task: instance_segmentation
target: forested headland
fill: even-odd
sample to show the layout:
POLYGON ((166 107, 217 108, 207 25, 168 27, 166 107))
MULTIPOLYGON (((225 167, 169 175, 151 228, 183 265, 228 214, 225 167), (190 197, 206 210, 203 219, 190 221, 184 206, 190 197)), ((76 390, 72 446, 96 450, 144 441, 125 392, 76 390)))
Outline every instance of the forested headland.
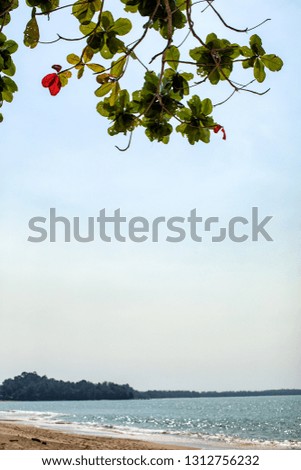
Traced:
POLYGON ((169 398, 232 397, 263 396, 301 395, 301 389, 286 389, 255 391, 222 391, 224 392, 210 391, 202 392, 181 390, 175 391, 150 390, 141 392, 134 389, 128 384, 119 385, 111 382, 94 383, 84 380, 76 382, 58 380, 39 375, 35 372, 24 372, 16 377, 5 379, 0 387, 0 400, 13 401, 48 401, 71 400, 116 400, 169 398))

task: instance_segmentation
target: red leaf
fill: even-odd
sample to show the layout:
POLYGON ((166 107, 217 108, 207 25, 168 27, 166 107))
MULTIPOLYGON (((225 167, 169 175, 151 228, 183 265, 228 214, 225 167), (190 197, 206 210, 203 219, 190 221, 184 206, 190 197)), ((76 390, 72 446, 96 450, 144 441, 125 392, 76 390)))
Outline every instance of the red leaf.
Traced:
POLYGON ((218 133, 221 129, 223 136, 223 140, 226 140, 226 133, 224 127, 218 124, 214 126, 213 131, 214 133, 218 133))
POLYGON ((60 72, 62 68, 62 66, 60 65, 55 64, 51 67, 54 69, 58 72, 60 72))
POLYGON ((42 79, 42 86, 48 88, 56 79, 57 75, 56 73, 52 73, 47 75, 42 79))
POLYGON ((42 84, 45 88, 49 88, 50 94, 53 96, 57 95, 59 92, 61 88, 61 82, 59 77, 56 73, 52 73, 45 76, 42 80, 42 84))
POLYGON ((49 90, 51 95, 54 96, 58 94, 61 88, 61 83, 58 75, 57 78, 54 83, 53 83, 49 86, 49 90))

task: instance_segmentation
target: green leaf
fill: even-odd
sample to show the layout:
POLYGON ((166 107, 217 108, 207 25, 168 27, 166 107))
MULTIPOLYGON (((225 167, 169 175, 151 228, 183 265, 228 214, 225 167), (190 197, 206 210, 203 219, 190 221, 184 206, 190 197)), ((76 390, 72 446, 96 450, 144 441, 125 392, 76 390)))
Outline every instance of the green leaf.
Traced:
POLYGON ((210 141, 210 133, 209 129, 200 127, 202 128, 199 129, 199 138, 202 142, 207 143, 211 142, 210 141))
POLYGON ((102 0, 94 0, 94 1, 92 0, 94 10, 96 11, 94 12, 99 11, 100 11, 102 4, 102 0))
POLYGON ((105 43, 100 52, 102 57, 105 59, 109 59, 113 58, 114 55, 110 50, 107 44, 105 43))
POLYGON ((192 80, 194 76, 193 73, 184 72, 180 74, 182 75, 181 76, 187 81, 192 80))
POLYGON ((250 68, 254 66, 255 59, 254 57, 252 58, 243 60, 242 62, 242 66, 245 70, 246 69, 250 68))
POLYGON ((15 74, 16 70, 16 68, 12 60, 11 59, 9 66, 5 68, 3 68, 3 73, 4 73, 9 76, 13 76, 15 74))
POLYGON ((177 8, 177 9, 181 11, 186 10, 186 2, 183 2, 183 0, 175 0, 175 4, 177 8))
POLYGON ((0 115, 0 123, 3 122, 3 116, 1 112, 0 115))
POLYGON ((81 24, 89 24, 93 17, 95 13, 95 7, 94 2, 79 0, 78 1, 74 3, 72 9, 72 13, 78 20, 81 24))
POLYGON ((101 19, 101 23, 103 27, 106 31, 108 31, 114 23, 114 19, 110 11, 104 11, 102 14, 101 19))
POLYGON ((202 110, 203 114, 207 115, 211 114, 213 110, 213 106, 211 100, 207 98, 203 100, 202 101, 202 110))
POLYGON ((197 47, 193 49, 190 49, 189 53, 190 57, 196 61, 197 62, 201 61, 201 57, 203 50, 203 48, 201 47, 197 47))
POLYGON ((251 57, 253 56, 253 52, 250 48, 246 46, 242 46, 241 48, 240 46, 240 51, 243 56, 246 57, 251 57))
POLYGON ((84 14, 87 10, 88 6, 87 3, 89 2, 84 2, 81 0, 75 1, 72 7, 72 13, 77 19, 84 11, 84 14))
POLYGON ((88 35, 92 33, 92 31, 96 30, 96 23, 91 21, 87 24, 81 24, 79 28, 83 35, 88 35))
POLYGON ((18 44, 14 41, 13 40, 9 40, 5 42, 4 46, 4 50, 8 51, 10 55, 17 51, 18 47, 18 44))
POLYGON ((192 114, 191 110, 187 108, 184 108, 177 111, 177 116, 178 116, 180 120, 185 121, 190 121, 191 119, 192 114))
POLYGON ((96 81, 100 84, 102 84, 107 83, 110 78, 110 74, 106 73, 102 73, 96 77, 96 81))
POLYGON ((1 31, 0 34, 0 46, 2 46, 5 42, 7 38, 6 37, 1 31))
MULTIPOLYGON (((234 43, 230 45, 232 46, 228 48, 232 50, 229 51, 229 56, 231 59, 235 59, 240 56, 241 52, 239 45, 234 43)), ((226 55, 228 54, 227 51, 228 47, 226 45, 225 49, 225 53, 226 55)))
MULTIPOLYGON (((180 9, 175 9, 172 14, 172 24, 174 28, 180 29, 184 28, 187 21, 186 15, 181 12, 180 9)), ((183 7, 183 3, 185 4, 185 2, 181 2, 183 7)), ((185 8, 186 5, 184 5, 185 8)))
POLYGON ((222 67, 221 70, 220 76, 221 80, 226 80, 230 75, 232 71, 232 66, 231 68, 227 67, 222 67))
POLYGON ((165 54, 165 58, 168 64, 172 69, 176 71, 178 66, 178 62, 180 57, 180 53, 178 48, 176 46, 172 46, 168 48, 165 54))
POLYGON ((217 39, 217 35, 214 33, 209 33, 211 34, 207 35, 206 40, 206 44, 207 44, 216 40, 217 39))
POLYGON ((92 71, 96 73, 100 73, 104 71, 105 69, 106 68, 101 65, 92 63, 93 64, 87 64, 87 67, 92 70, 92 71))
POLYGON ((88 45, 92 48, 94 52, 98 51, 102 49, 105 43, 104 37, 105 35, 105 33, 93 33, 87 40, 88 45))
POLYGON ((81 79, 84 73, 85 67, 83 66, 81 66, 78 70, 77 74, 77 78, 80 79, 81 79))
POLYGON ((35 48, 39 42, 40 36, 38 24, 36 20, 36 19, 35 15, 34 17, 30 19, 26 26, 24 33, 24 42, 25 46, 32 48, 35 48))
POLYGON ((274 54, 264 54, 266 55, 261 56, 261 60, 266 67, 271 71, 280 71, 283 65, 283 62, 280 57, 279 57, 274 54))
POLYGON ((157 87, 159 83, 159 77, 152 71, 147 71, 145 74, 145 84, 149 90, 154 91, 156 91, 157 87))
POLYGON ((125 52, 125 46, 124 42, 119 39, 114 35, 113 37, 108 37, 107 41, 107 45, 111 53, 111 54, 115 55, 116 53, 125 52))
POLYGON ((97 104, 96 108, 98 113, 105 117, 109 117, 110 115, 110 114, 104 102, 102 101, 101 101, 97 104))
POLYGON ((71 71, 66 71, 64 72, 59 74, 59 76, 61 84, 63 87, 67 85, 69 79, 72 75, 71 71))
MULTIPOLYGON (((126 5, 124 9, 127 12, 136 13, 138 10, 138 4, 134 5, 126 5)), ((120 0, 122 1, 124 0, 120 0)), ((123 3, 125 3, 124 1, 123 3)))
POLYGON ((87 45, 84 49, 83 56, 83 61, 86 63, 90 61, 93 57, 94 56, 94 52, 92 48, 88 46, 87 45))
POLYGON ((16 84, 11 78, 7 77, 3 77, 2 79, 4 84, 5 84, 5 88, 9 91, 13 93, 19 90, 16 84))
POLYGON ((120 18, 112 25, 114 26, 110 27, 110 31, 114 31, 117 34, 121 36, 126 35, 132 28, 132 24, 130 20, 125 18, 120 18))
POLYGON ((109 93, 112 89, 114 85, 114 82, 109 82, 104 84, 95 91, 95 95, 98 97, 100 97, 104 96, 109 93))
POLYGON ((259 58, 258 57, 255 61, 254 66, 254 76, 259 83, 261 83, 265 80, 266 76, 266 75, 263 64, 259 58))
POLYGON ((6 13, 4 16, 0 17, 0 27, 3 27, 10 23, 11 17, 10 13, 6 13))
POLYGON ((118 82, 115 82, 113 83, 112 92, 109 98, 109 104, 113 107, 118 97, 119 92, 120 90, 120 86, 118 82))
POLYGON ((112 63, 111 69, 110 72, 112 76, 118 78, 122 73, 123 72, 126 61, 127 56, 124 56, 112 63))
POLYGON ((202 103, 198 95, 193 95, 191 99, 188 101, 188 105, 190 108, 193 114, 198 117, 201 115, 202 111, 202 103))
POLYGON ((209 80, 212 85, 216 85, 220 81, 221 77, 218 69, 217 68, 213 68, 209 73, 208 76, 209 80))
POLYGON ((72 65, 76 65, 81 63, 81 61, 80 57, 75 54, 69 54, 67 57, 67 62, 71 64, 72 65))
POLYGON ((3 90, 2 93, 2 99, 10 103, 11 102, 13 101, 13 95, 10 91, 6 90, 3 90))
POLYGON ((251 36, 249 43, 252 50, 255 54, 260 56, 266 53, 262 46, 262 41, 260 37, 257 35, 255 34, 251 36))
POLYGON ((79 0, 73 4, 72 10, 72 14, 78 19, 79 19, 83 16, 85 16, 88 8, 87 2, 83 2, 82 0, 79 0))

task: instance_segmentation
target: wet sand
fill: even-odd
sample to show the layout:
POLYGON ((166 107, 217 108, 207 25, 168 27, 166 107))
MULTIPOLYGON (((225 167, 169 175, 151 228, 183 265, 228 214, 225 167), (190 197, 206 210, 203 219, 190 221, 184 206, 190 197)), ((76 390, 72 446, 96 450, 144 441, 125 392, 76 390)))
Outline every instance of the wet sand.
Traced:
POLYGON ((47 429, 11 422, 0 422, 0 450, 99 450, 169 450, 192 449, 185 447, 169 445, 124 438, 106 437, 66 433, 66 432, 47 429))

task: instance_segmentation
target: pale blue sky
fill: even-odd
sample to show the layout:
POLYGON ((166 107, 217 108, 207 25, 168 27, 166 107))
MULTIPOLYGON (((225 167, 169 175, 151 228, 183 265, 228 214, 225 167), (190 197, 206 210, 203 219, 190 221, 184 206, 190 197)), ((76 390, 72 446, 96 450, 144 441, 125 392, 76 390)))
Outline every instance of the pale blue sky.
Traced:
MULTIPOLYGON (((168 146, 149 142, 138 130, 128 152, 119 153, 113 145, 126 146, 127 139, 121 136, 114 139, 106 134, 107 123, 95 111, 94 83, 92 79, 74 80, 56 97, 52 97, 40 84, 41 77, 51 72, 52 63, 63 63, 67 53, 79 51, 79 46, 62 43, 29 50, 22 45, 15 57, 19 90, 12 104, 3 106, 4 121, 1 125, 1 246, 0 283, 1 333, 0 352, 2 359, 0 381, 26 370, 62 379, 126 382, 140 390, 149 388, 206 390, 284 388, 301 387, 301 327, 300 288, 301 266, 300 235, 300 115, 299 64, 296 54, 301 6, 297 1, 245 1, 231 0, 223 8, 226 19, 237 26, 253 25, 268 17, 273 19, 258 30, 267 51, 278 53, 286 64, 280 73, 269 73, 265 84, 272 89, 264 98, 242 92, 215 112, 215 118, 227 128, 227 142, 222 141, 220 134, 213 136, 211 144, 190 145, 177 134, 168 146), (275 242, 241 243, 195 243, 188 239, 181 243, 105 243, 97 239, 92 243, 28 243, 28 220, 35 216, 49 217, 49 207, 56 207, 58 214, 68 217, 80 216, 84 226, 87 216, 96 217, 103 207, 110 213, 118 207, 127 218, 139 215, 152 219, 158 215, 187 217, 194 207, 202 217, 219 216, 225 221, 236 215, 249 217, 253 206, 258 206, 261 216, 274 215, 269 227, 275 242)), ((20 41, 30 10, 19 9, 7 35, 20 41)), ((217 26, 223 37, 247 43, 247 35, 237 36, 217 26)), ((63 33, 63 22, 59 18, 45 35, 45 39, 53 39, 52 30, 63 33)), ((211 88, 213 102, 226 95, 225 89, 211 88)), ((207 32, 218 28, 210 15, 205 15, 207 32)), ((135 69, 129 79, 135 81, 135 69)))

